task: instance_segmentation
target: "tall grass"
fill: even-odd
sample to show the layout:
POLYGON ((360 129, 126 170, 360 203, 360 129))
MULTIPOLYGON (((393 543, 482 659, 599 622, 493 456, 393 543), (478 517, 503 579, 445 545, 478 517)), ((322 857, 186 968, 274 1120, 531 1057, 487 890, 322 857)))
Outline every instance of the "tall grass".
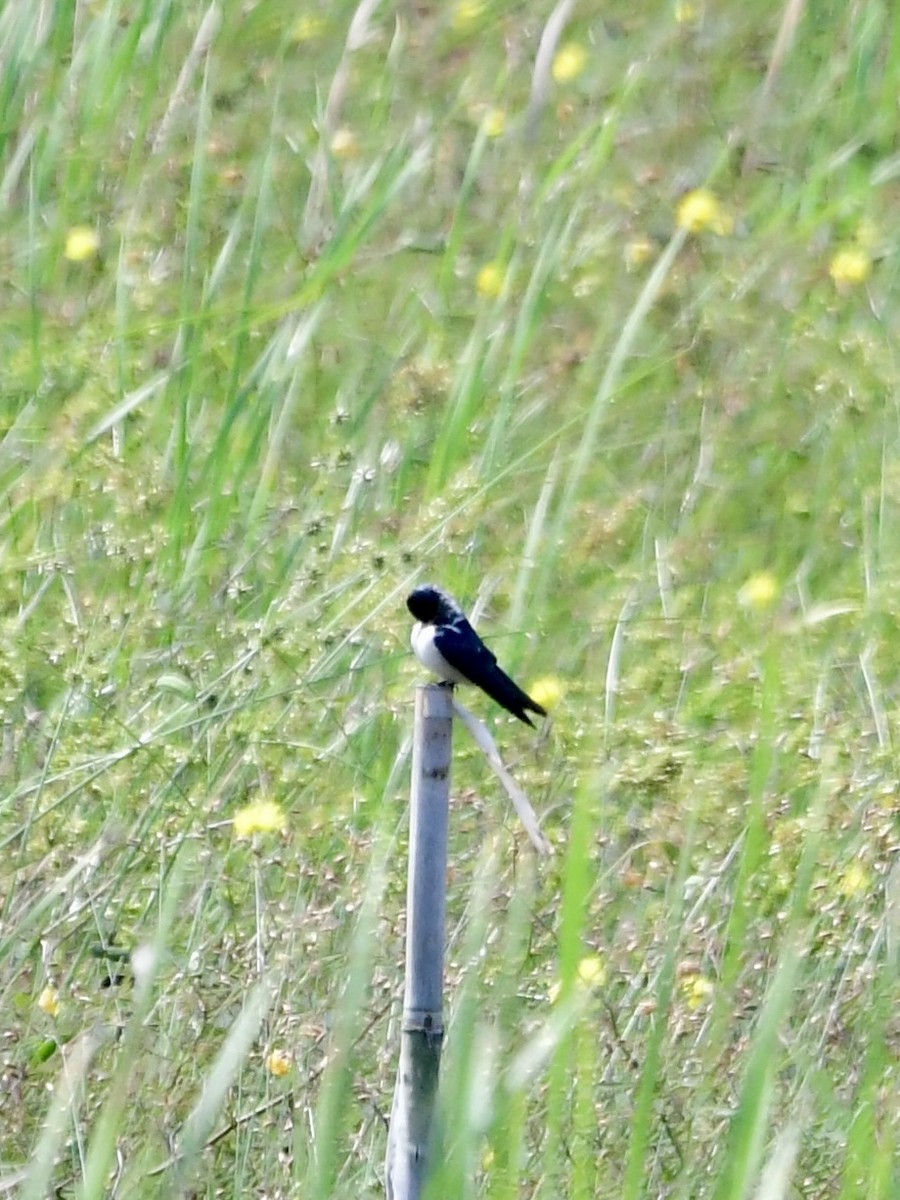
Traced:
POLYGON ((413 681, 404 594, 426 574, 487 609, 480 623, 505 665, 555 701, 548 730, 535 738, 498 720, 500 741, 558 853, 537 865, 476 751, 461 740, 454 769, 442 1158, 433 1195, 886 1199, 897 1193, 897 700, 898 422, 894 317, 897 48, 886 6, 578 5, 329 6, 101 3, 8 5, 0 13, 0 245, 3 249, 0 650, 0 1012, 3 1036, 0 1183, 23 1194, 379 1196, 401 994, 406 771, 413 681), (285 818, 242 839, 233 820, 265 801, 285 818), (680 202, 699 187, 709 217, 690 227, 680 202))

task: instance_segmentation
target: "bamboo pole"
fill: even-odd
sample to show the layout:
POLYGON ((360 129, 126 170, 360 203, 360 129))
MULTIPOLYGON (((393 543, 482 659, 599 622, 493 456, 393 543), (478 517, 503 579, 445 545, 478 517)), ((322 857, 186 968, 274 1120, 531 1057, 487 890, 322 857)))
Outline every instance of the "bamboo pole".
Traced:
POLYGON ((420 1200, 436 1149, 437 1086, 443 1033, 442 995, 445 928, 448 821, 453 712, 451 688, 432 684, 417 686, 412 764, 411 806, 407 895, 406 972, 399 1066, 392 1107, 385 1166, 387 1200, 420 1200))

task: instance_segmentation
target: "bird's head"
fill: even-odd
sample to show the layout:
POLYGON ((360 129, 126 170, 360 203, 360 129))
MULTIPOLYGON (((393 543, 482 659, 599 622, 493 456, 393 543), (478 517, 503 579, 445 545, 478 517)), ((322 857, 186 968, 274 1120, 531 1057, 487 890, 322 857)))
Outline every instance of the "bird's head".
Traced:
POLYGON ((462 615, 462 611, 452 597, 436 586, 426 584, 415 588, 407 598, 407 606, 411 614, 419 621, 425 624, 449 623, 462 615))

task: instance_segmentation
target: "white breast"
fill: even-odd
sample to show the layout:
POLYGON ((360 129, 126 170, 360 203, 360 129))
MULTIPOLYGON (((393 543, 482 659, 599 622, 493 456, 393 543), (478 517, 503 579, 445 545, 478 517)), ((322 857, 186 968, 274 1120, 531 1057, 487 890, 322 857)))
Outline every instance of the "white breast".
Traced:
POLYGON ((435 627, 418 622, 414 625, 411 635, 411 645, 416 656, 423 666, 443 680, 456 683, 467 682, 465 678, 449 664, 434 644, 435 627))

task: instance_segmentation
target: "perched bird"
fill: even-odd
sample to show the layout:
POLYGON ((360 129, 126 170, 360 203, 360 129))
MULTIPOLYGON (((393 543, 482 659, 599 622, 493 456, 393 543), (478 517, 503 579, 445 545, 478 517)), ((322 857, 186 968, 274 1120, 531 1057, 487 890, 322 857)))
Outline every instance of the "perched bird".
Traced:
POLYGON ((444 681, 451 683, 470 683, 480 688, 489 696, 519 719, 534 727, 525 710, 544 716, 547 711, 531 698, 498 666, 496 657, 487 647, 469 623, 461 607, 448 593, 432 585, 422 585, 411 592, 407 600, 407 607, 416 620, 411 636, 411 645, 416 656, 425 667, 444 681))

